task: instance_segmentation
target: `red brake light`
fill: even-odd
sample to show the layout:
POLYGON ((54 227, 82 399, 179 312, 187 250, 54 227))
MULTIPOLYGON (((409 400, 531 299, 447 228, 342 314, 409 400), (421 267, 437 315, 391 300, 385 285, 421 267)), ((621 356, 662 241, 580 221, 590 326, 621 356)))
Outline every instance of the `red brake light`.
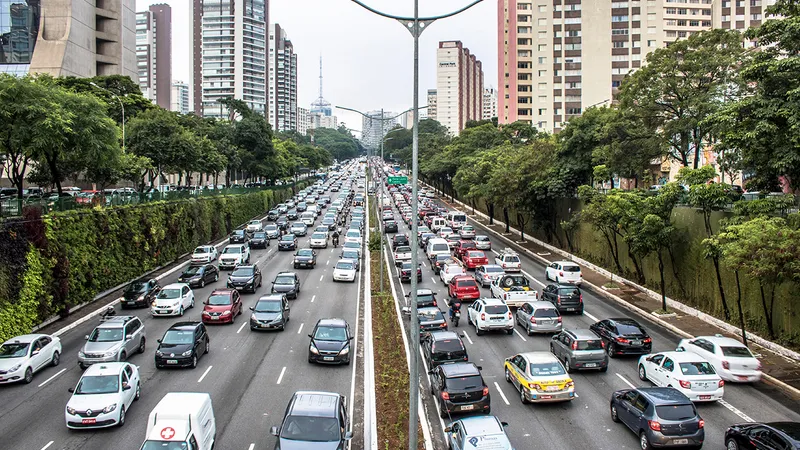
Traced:
POLYGON ((562 276, 563 278, 564 274, 563 272, 559 272, 559 276, 562 276))
POLYGON ((484 387, 483 390, 483 396, 487 396, 489 393, 489 389, 488 387, 484 387))
POLYGON ((649 337, 643 340, 644 343, 651 343, 652 341, 653 340, 649 337))
POLYGON ((704 428, 704 419, 700 419, 698 423, 698 427, 700 428, 704 428))
POLYGON ((601 340, 600 342, 601 344, 601 348, 605 348, 605 342, 601 340))
POLYGON ((441 395, 442 399, 445 400, 449 400, 450 398, 449 393, 447 392, 442 392, 441 395))
POLYGON ((629 340, 625 338, 619 337, 617 337, 616 340, 617 342, 622 343, 629 343, 629 340))
POLYGON ((483 321, 487 320, 486 319, 485 313, 482 313, 481 316, 481 320, 483 321))
POLYGON ((583 300, 582 299, 582 293, 579 297, 579 301, 581 304, 583 300))
POLYGON ((513 317, 511 312, 509 310, 508 314, 508 318, 509 320, 513 320, 513 317))
POLYGON ((690 389, 691 387, 691 382, 683 380, 679 380, 680 386, 685 389, 690 389))
POLYGON ((648 421, 649 426, 651 430, 656 431, 661 431, 661 425, 659 422, 655 421, 648 421))
POLYGON ((571 347, 572 350, 577 350, 578 346, 578 345, 577 341, 573 341, 571 347))
POLYGON ((722 361, 722 365, 723 369, 729 370, 730 369, 730 365, 728 361, 722 361))
POLYGON ((557 319, 558 323, 562 323, 563 321, 561 315, 560 317, 559 315, 557 319))
POLYGON ((434 299, 433 304, 433 306, 437 306, 437 303, 434 299))
POLYGON ((530 323, 532 324, 536 324, 537 322, 536 323, 536 318, 532 316, 530 319, 530 323))
POLYGON ((718 384, 718 387, 724 387, 725 382, 723 381, 725 380, 720 380, 718 384))

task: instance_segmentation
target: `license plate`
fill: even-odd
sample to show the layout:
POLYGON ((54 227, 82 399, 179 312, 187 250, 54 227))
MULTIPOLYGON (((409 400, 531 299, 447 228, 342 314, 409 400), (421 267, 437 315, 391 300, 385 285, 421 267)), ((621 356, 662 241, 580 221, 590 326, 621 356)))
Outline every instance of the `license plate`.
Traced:
POLYGON ((741 381, 746 381, 747 379, 747 377, 745 376, 736 376, 737 379, 741 381))
POLYGON ((597 367, 597 363, 586 363, 584 366, 584 367, 591 368, 597 367))
POLYGON ((711 395, 701 395, 698 397, 702 400, 709 400, 711 399, 711 395))
POLYGON ((569 307, 565 309, 568 311, 574 311, 577 309, 574 307, 569 307))
POLYGON ((157 311, 158 314, 166 314, 169 312, 167 311, 157 311))
POLYGON ((237 286, 236 289, 238 291, 243 289, 245 287, 241 286, 237 286))
POLYGON ((211 320, 218 320, 221 318, 218 316, 211 316, 211 320))
POLYGON ((543 395, 539 397, 542 399, 552 399, 552 396, 550 395, 543 395))
POLYGON ((638 340, 633 340, 632 342, 631 340, 631 345, 632 345, 636 346, 641 345, 642 342, 638 340))
POLYGON ((463 405, 465 406, 461 406, 460 409, 463 410, 467 411, 468 410, 473 410, 475 406, 473 405, 463 405))
POLYGON ((130 300, 131 301, 127 301, 127 304, 131 305, 135 305, 136 303, 136 301, 130 300))
POLYGON ((82 419, 82 424, 94 424, 96 423, 96 419, 94 418, 85 418, 87 419, 82 419))
POLYGON ((558 386, 547 386, 546 389, 546 391, 552 392, 553 391, 559 391, 560 389, 560 387, 558 386))
POLYGON ((490 319, 493 321, 500 321, 504 319, 505 318, 498 317, 494 317, 490 319))
POLYGON ((167 364, 176 364, 179 362, 176 360, 167 360, 167 364))
POLYGON ((687 445, 688 443, 688 439, 673 439, 672 442, 675 445, 687 445))
POLYGON ((323 357, 323 360, 326 361, 333 361, 334 359, 334 357, 330 356, 327 356, 323 357))

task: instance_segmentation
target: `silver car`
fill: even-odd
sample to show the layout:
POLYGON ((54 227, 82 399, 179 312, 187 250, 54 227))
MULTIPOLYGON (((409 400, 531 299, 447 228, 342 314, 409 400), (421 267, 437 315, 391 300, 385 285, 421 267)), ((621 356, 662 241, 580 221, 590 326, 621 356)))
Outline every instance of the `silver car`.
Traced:
POLYGON ((476 246, 477 249, 482 250, 491 250, 491 243, 489 237, 485 235, 477 235, 474 239, 476 246))
POLYGON ((119 361, 124 361, 135 352, 143 353, 145 349, 146 335, 144 325, 137 316, 114 316, 106 319, 93 330, 91 334, 86 336, 87 341, 79 352, 78 357, 78 364, 82 370, 95 363, 119 361))
POLYGON ((550 345, 550 350, 557 358, 563 362, 567 371, 587 369, 599 370, 603 372, 607 371, 608 365, 608 355, 605 350, 603 342, 595 333, 588 329, 567 329, 553 336, 550 345))
POLYGON ((486 265, 480 266, 475 269, 474 278, 481 287, 485 287, 491 284, 495 280, 506 274, 504 270, 503 270, 501 266, 494 264, 488 264, 486 265))
POLYGON ((516 322, 524 328, 529 336, 534 333, 558 333, 562 331, 562 318, 556 307, 551 303, 547 301, 535 301, 526 303, 517 309, 516 316, 516 322))

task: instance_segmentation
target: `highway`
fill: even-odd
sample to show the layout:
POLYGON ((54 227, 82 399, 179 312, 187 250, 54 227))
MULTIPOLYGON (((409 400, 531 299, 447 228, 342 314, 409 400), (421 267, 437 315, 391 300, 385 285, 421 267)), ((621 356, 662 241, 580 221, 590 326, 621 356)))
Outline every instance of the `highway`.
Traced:
MULTIPOLYGON (((518 324, 514 334, 488 333, 478 337, 473 327, 467 324, 465 305, 459 327, 449 330, 459 330, 471 361, 482 367, 482 374, 491 396, 491 413, 510 425, 506 430, 513 445, 518 449, 560 449, 569 450, 582 448, 607 449, 639 448, 638 438, 622 424, 612 422, 609 413, 609 398, 615 390, 652 385, 640 380, 637 375, 638 356, 610 359, 608 372, 580 372, 571 374, 575 382, 576 400, 564 403, 523 405, 515 388, 505 381, 503 366, 505 358, 527 351, 549 351, 550 334, 527 336, 518 324)), ((800 409, 778 393, 748 385, 729 383, 725 386, 724 402, 699 404, 697 408, 705 422, 706 448, 724 448, 724 432, 731 424, 752 421, 800 420, 800 409)), ((633 317, 646 328, 653 340, 653 352, 674 350, 680 338, 672 333, 616 305, 613 301, 597 297, 583 288, 585 315, 563 315, 564 328, 587 328, 596 321, 608 318, 633 317)), ((421 357, 421 384, 420 391, 437 449, 446 447, 443 430, 449 423, 448 419, 441 420, 427 379, 425 363, 421 357)), ((423 274, 422 282, 418 287, 432 289, 440 300, 447 298, 447 288, 433 271, 420 249, 423 274)), ((524 273, 540 293, 545 284, 543 265, 520 253, 524 273)), ((470 219, 479 234, 489 235, 493 252, 487 252, 490 262, 505 245, 470 219)), ((411 285, 400 283, 394 272, 394 267, 389 267, 401 304, 411 285)), ((410 226, 406 225, 395 208, 394 213, 401 232, 410 236, 410 226)), ((489 288, 481 288, 481 296, 490 297, 489 288)), ((445 301, 439 301, 439 307, 447 315, 445 301)), ((392 259, 390 242, 387 251, 392 259)), ((393 235, 387 234, 387 243, 393 235)), ((409 321, 405 318, 406 330, 409 321)))
MULTIPOLYGON (((131 406, 123 428, 71 431, 65 427, 64 408, 71 394, 67 390, 74 387, 82 373, 77 364, 77 355, 87 336, 99 321, 96 317, 61 335, 63 350, 60 366, 39 371, 30 385, 14 384, 0 388, 0 434, 3 438, 0 448, 17 450, 102 449, 136 450, 145 439, 147 417, 154 406, 168 392, 209 392, 212 398, 217 428, 217 449, 273 449, 276 438, 270 434, 270 427, 279 426, 291 395, 298 390, 317 390, 338 392, 347 396, 356 433, 351 448, 362 448, 361 425, 364 411, 356 385, 361 378, 361 354, 363 324, 357 323, 358 311, 363 311, 362 270, 354 283, 333 283, 332 271, 342 249, 333 247, 317 250, 318 262, 314 269, 292 269, 292 251, 277 252, 277 243, 273 240, 267 250, 252 249, 251 261, 257 262, 263 274, 263 285, 255 294, 245 293, 243 312, 232 325, 209 325, 210 353, 201 358, 196 369, 156 370, 154 363, 156 342, 170 325, 181 320, 200 320, 203 302, 215 288, 224 288, 228 272, 222 271, 218 282, 194 290, 197 305, 181 318, 152 318, 148 309, 117 310, 118 315, 138 315, 144 323, 148 339, 146 353, 131 356, 128 361, 139 366, 142 382, 142 398, 131 406), (297 271, 302 283, 298 299, 290 301, 290 321, 285 332, 254 332, 249 329, 249 309, 261 295, 268 294, 274 277, 281 271, 297 271), (308 335, 319 318, 345 318, 356 335, 356 359, 348 366, 311 365, 307 359, 309 340, 308 335)), ((176 281, 185 264, 158 281, 163 286, 176 281)), ((306 236, 298 239, 300 248, 308 247, 306 236)), ((51 333, 58 329, 57 324, 41 332, 51 333)))

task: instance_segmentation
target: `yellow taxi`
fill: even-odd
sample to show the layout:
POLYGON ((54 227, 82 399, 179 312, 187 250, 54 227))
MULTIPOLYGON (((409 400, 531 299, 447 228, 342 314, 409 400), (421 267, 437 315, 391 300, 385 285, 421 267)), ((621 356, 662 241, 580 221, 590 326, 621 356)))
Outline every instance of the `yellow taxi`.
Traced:
POLYGON ((552 353, 543 351, 521 353, 505 359, 504 367, 506 381, 513 384, 520 393, 520 399, 523 404, 528 403, 570 401, 575 398, 574 383, 562 364, 552 353))

